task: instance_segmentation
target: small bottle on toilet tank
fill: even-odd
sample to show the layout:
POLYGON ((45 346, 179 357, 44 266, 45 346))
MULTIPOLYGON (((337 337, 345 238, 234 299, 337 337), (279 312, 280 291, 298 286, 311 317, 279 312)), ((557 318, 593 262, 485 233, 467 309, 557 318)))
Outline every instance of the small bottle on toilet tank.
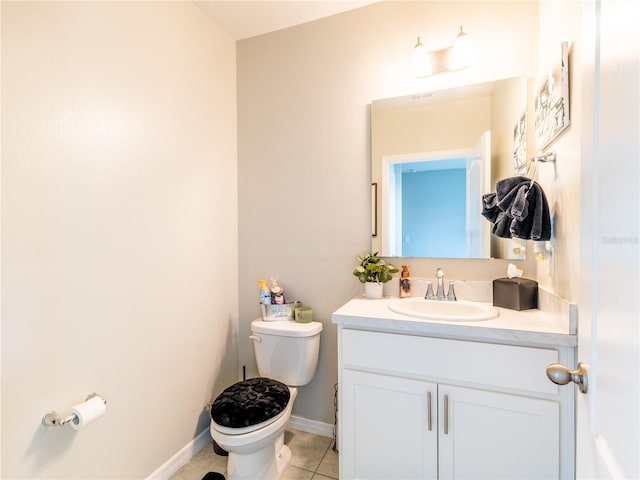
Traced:
POLYGON ((272 304, 280 305, 285 304, 284 290, 279 284, 276 279, 271 279, 272 283, 271 290, 271 300, 272 304))
POLYGON ((271 303, 271 293, 267 285, 267 283, 264 279, 260 279, 259 281, 258 279, 259 287, 259 292, 260 304, 266 305, 270 305, 271 303))

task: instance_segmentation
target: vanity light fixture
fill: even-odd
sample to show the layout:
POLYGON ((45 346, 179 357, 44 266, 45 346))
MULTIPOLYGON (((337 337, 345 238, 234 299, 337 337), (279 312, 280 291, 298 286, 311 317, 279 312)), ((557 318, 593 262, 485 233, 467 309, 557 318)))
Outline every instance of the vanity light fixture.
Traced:
POLYGON ((411 61, 411 72, 414 77, 426 77, 432 73, 430 54, 420 40, 418 36, 417 42, 413 50, 411 61))
POLYGON ((411 72, 414 77, 424 77, 439 73, 460 70, 465 68, 471 64, 473 59, 473 47, 469 36, 464 31, 461 25, 460 30, 452 46, 444 49, 432 51, 428 51, 421 41, 419 36, 412 53, 411 64, 411 72))
POLYGON ((454 42, 452 60, 452 69, 456 70, 465 68, 471 64, 473 59, 473 48, 470 36, 463 32, 463 27, 460 25, 460 31, 454 42))

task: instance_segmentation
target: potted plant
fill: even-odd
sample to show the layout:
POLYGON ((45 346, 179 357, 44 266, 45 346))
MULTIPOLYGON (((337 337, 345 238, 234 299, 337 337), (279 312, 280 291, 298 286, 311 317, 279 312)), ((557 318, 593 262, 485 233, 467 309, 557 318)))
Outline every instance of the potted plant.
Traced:
POLYGON ((383 284, 392 279, 394 273, 400 271, 395 266, 387 262, 383 259, 377 256, 378 252, 373 253, 365 253, 356 257, 359 264, 353 272, 353 275, 357 277, 361 283, 365 284, 365 295, 369 298, 382 298, 383 284))

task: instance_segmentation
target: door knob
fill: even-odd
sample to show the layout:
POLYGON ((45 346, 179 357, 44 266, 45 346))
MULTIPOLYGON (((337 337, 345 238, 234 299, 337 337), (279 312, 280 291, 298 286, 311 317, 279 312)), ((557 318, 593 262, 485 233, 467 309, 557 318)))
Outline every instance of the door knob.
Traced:
POLYGON ((579 386, 581 393, 587 393, 588 389, 588 378, 586 366, 582 363, 578 363, 578 368, 575 370, 570 370, 566 366, 559 364, 552 364, 547 367, 546 372, 549 379, 554 383, 561 385, 565 385, 572 381, 579 386))

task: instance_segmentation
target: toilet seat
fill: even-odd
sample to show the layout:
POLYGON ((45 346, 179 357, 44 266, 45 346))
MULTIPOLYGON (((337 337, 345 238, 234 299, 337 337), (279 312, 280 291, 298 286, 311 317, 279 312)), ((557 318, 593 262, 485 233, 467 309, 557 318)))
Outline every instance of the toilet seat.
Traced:
POLYGON ((274 422, 284 414, 285 410, 291 399, 291 393, 288 386, 276 380, 264 377, 258 377, 235 383, 227 388, 214 400, 210 412, 210 416, 215 429, 222 433, 229 435, 241 435, 258 430, 274 422))
POLYGON ((285 410, 279 413, 279 414, 264 421, 263 422, 245 427, 226 427, 219 424, 214 421, 213 420, 214 428, 221 433, 228 435, 243 435, 254 431, 259 430, 275 422, 281 417, 285 414, 285 410))

